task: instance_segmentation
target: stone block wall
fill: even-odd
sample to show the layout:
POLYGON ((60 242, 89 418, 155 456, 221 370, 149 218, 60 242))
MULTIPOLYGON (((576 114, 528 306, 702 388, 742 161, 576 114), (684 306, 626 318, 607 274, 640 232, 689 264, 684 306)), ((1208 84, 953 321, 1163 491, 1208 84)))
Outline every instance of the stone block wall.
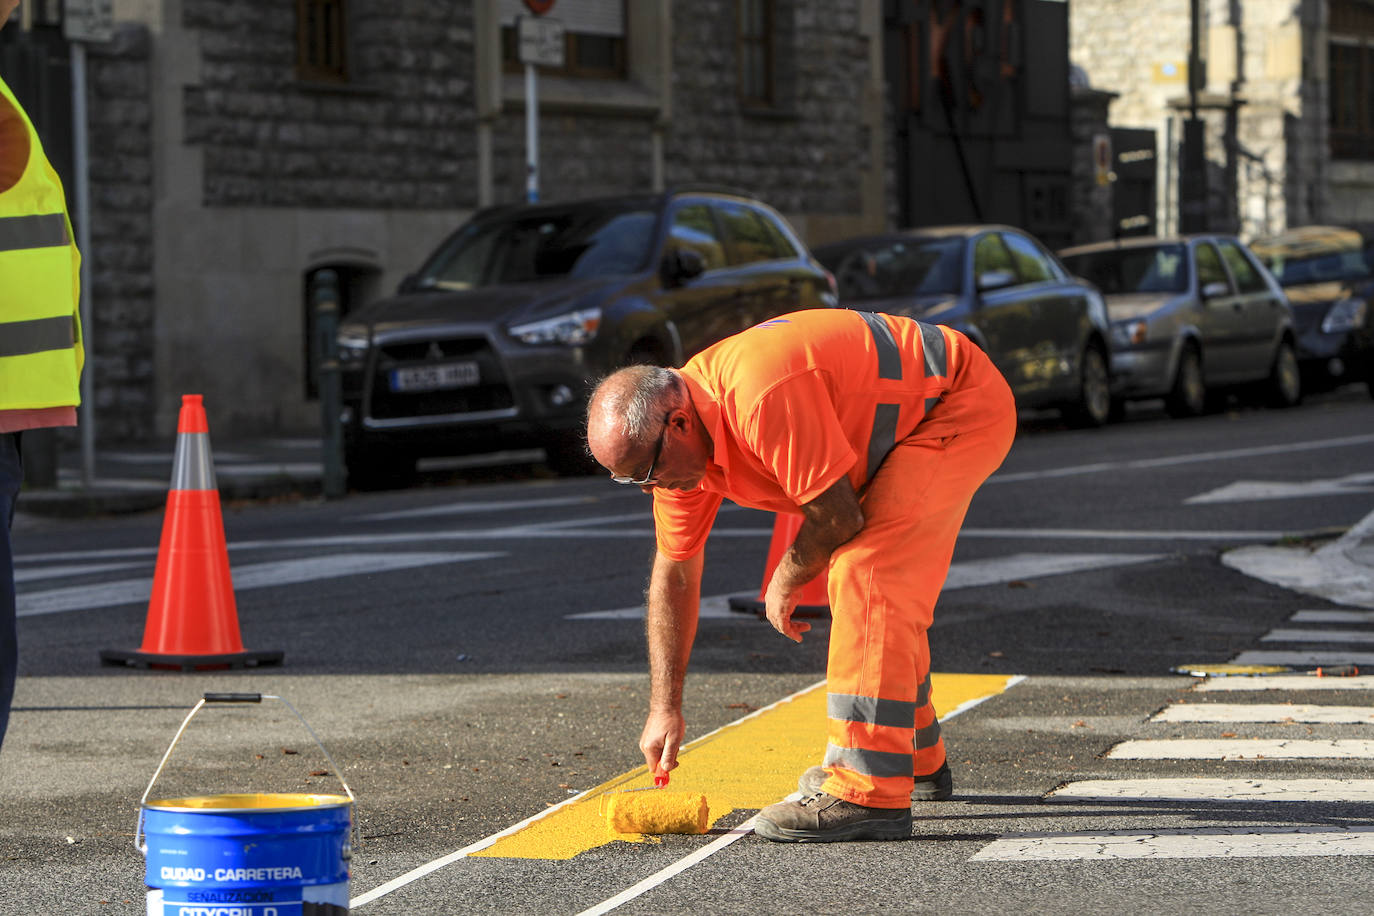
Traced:
POLYGON ((87 329, 92 351, 85 371, 92 372, 98 436, 105 441, 129 441, 151 436, 154 392, 153 351, 154 297, 153 280, 151 106, 149 93, 150 45, 147 29, 134 25, 120 26, 112 42, 92 45, 88 54, 89 182, 92 202, 91 247, 85 254, 90 264, 93 327, 87 329))

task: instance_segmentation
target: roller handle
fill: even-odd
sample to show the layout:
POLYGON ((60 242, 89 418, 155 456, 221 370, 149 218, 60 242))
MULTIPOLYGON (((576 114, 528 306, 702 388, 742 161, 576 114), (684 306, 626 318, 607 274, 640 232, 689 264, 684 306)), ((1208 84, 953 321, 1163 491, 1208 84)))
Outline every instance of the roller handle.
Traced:
POLYGON ((1332 666, 1318 667, 1315 672, 1317 677, 1343 677, 1358 676, 1359 670, 1357 666, 1353 665, 1341 665, 1337 666, 1332 666))
POLYGON ((205 703, 262 703, 262 693, 231 693, 207 692, 202 695, 205 703))

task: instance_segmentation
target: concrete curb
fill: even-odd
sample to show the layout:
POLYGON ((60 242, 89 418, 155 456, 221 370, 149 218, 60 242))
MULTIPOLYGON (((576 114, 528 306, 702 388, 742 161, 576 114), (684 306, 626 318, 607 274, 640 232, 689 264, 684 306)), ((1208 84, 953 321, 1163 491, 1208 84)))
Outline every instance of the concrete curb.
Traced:
POLYGON ((1318 548, 1267 546, 1242 547, 1225 553, 1222 558, 1224 564, 1246 575, 1286 588, 1341 604, 1374 610, 1374 513, 1371 513, 1337 539, 1318 548))

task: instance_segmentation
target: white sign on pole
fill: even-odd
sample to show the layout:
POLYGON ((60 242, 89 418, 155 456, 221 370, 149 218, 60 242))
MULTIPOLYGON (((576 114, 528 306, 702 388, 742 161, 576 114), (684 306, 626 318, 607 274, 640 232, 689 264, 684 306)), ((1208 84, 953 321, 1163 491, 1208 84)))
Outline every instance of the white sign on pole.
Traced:
POLYGON ((552 67, 560 67, 564 66, 565 27, 561 22, 543 17, 521 16, 517 20, 517 27, 519 43, 519 58, 522 64, 552 67))
POLYGON ((64 0, 63 21, 64 37, 69 41, 96 42, 109 42, 113 37, 114 31, 113 8, 113 0, 64 0))

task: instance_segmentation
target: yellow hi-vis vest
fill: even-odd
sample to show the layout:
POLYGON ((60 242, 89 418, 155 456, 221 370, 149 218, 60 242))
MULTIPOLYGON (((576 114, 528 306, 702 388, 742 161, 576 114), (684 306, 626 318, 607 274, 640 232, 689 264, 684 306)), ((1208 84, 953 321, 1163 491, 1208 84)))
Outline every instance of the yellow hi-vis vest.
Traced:
POLYGON ((79 378, 84 359, 79 316, 80 255, 73 240, 60 179, 44 155, 36 130, 6 84, 0 78, 0 105, 9 104, 19 115, 29 134, 29 157, 17 184, 0 192, 0 411, 79 405, 79 378))

